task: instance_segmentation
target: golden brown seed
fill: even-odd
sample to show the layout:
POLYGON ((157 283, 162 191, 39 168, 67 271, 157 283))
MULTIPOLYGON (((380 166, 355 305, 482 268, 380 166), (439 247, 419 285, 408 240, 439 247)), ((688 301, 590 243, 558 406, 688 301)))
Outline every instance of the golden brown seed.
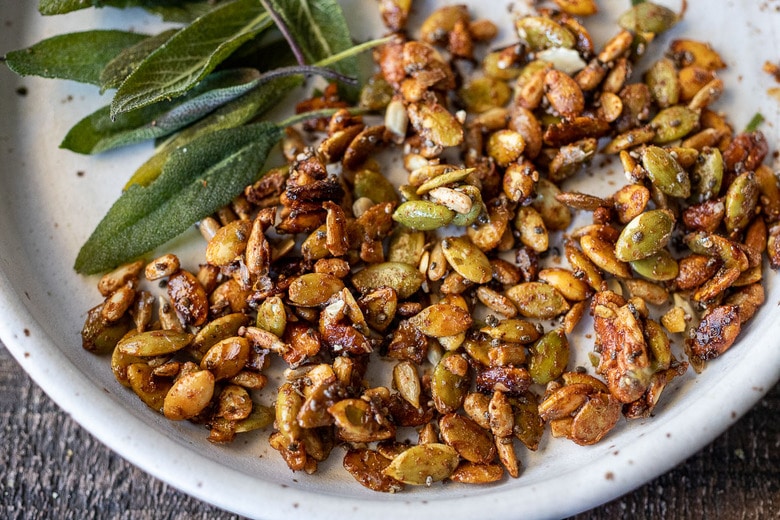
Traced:
POLYGON ((220 266, 226 266, 235 261, 246 249, 248 239, 251 231, 252 223, 248 221, 240 220, 236 220, 220 228, 209 242, 206 251, 206 259, 209 264, 220 266))
POLYGON ((104 320, 109 323, 118 321, 131 307, 135 299, 136 292, 132 285, 128 284, 116 289, 111 295, 107 297, 101 311, 101 315, 104 320))
POLYGON ((622 404, 610 394, 601 393, 589 397, 580 410, 575 416, 571 425, 571 439, 576 443, 582 445, 590 445, 599 442, 617 423, 621 415, 622 404))
POLYGON ((509 129, 503 129, 491 134, 487 143, 487 152, 489 156, 496 160, 499 165, 505 167, 519 158, 525 149, 525 141, 520 133, 509 129))
POLYGON ((216 380, 226 379, 232 377, 244 368, 249 358, 250 350, 250 345, 248 340, 243 337, 232 337, 220 341, 211 347, 203 357, 200 363, 201 368, 212 372, 216 380))
POLYGON ((157 280, 173 274, 180 269, 180 262, 177 256, 173 254, 166 254, 154 260, 146 265, 144 273, 146 278, 151 281, 157 280))
POLYGON ((514 303, 521 315, 528 317, 542 319, 550 319, 565 313, 569 310, 570 306, 561 293, 551 285, 541 282, 525 282, 509 288, 506 292, 506 296, 514 303))
POLYGON ((148 406, 159 413, 163 413, 164 409, 164 402, 168 393, 172 386, 171 380, 165 378, 161 378, 154 376, 152 367, 145 363, 131 363, 127 368, 127 380, 130 387, 137 396, 148 406))
POLYGON ((463 235, 456 237, 450 237, 444 238, 441 242, 442 252, 451 268, 466 279, 474 283, 481 284, 487 283, 492 277, 492 269, 489 261, 486 255, 470 240, 468 236, 463 235))
POLYGON ((112 271, 102 276, 98 282, 98 290, 102 296, 107 297, 112 293, 121 287, 129 283, 135 283, 145 264, 143 260, 139 260, 118 267, 112 271))
POLYGON ((416 408, 420 408, 421 383, 416 369, 413 363, 407 360, 397 363, 393 369, 393 382, 395 387, 406 401, 416 408))
POLYGON ((485 484, 499 481, 503 476, 503 469, 501 465, 495 464, 476 464, 465 461, 458 465, 454 472, 450 475, 449 479, 455 482, 470 484, 485 484))
POLYGON ((517 310, 516 308, 509 298, 490 288, 484 285, 480 285, 476 291, 477 298, 487 307, 491 310, 500 314, 507 318, 514 318, 517 314, 517 310))
POLYGON ((214 392, 215 379, 213 374, 207 370, 199 370, 182 375, 176 380, 164 399, 163 410, 165 417, 171 420, 184 420, 194 417, 203 411, 212 399, 214 392))
POLYGON ((583 93, 578 84, 568 75, 555 69, 551 69, 546 74, 544 80, 545 95, 553 109, 566 118, 572 118, 581 114, 585 105, 583 93))
MULTIPOLYGON (((360 449, 351 449, 344 455, 343 465, 346 470, 362 485, 374 491, 394 493, 403 490, 404 484, 391 477, 385 475, 384 471, 390 463, 390 459, 375 451, 364 448, 360 449)), ((390 0, 384 0, 385 3, 390 0)))
POLYGON ((458 453, 451 447, 440 443, 429 443, 411 447, 397 456, 383 472, 386 475, 404 483, 412 485, 424 485, 429 486, 434 482, 442 480, 450 476, 458 465, 459 459, 458 453))
POLYGON ((180 270, 169 276, 167 287, 167 293, 178 315, 181 317, 185 324, 196 326, 203 325, 208 317, 209 307, 209 301, 205 290, 198 280, 196 276, 185 270, 180 270))
POLYGON ((549 238, 545 224, 539 212, 531 206, 521 206, 517 211, 514 223, 515 228, 519 233, 521 242, 536 252, 540 253, 546 251, 549 246, 549 238))
POLYGON ((690 348, 694 355, 703 360, 710 360, 720 356, 732 346, 741 329, 741 324, 736 307, 725 305, 716 307, 704 317, 695 330, 695 334, 686 340, 686 345, 690 348))
POLYGON ((588 395, 591 391, 590 387, 584 384, 574 383, 562 386, 547 396, 539 405, 539 414, 544 421, 550 421, 567 417, 572 415, 577 410, 587 401, 588 395))
POLYGON ((496 451, 492 436, 476 422, 468 417, 453 413, 449 413, 442 416, 439 420, 439 428, 442 439, 445 443, 455 449, 462 458, 473 463, 484 464, 492 462, 496 455, 496 451))
POLYGON ((584 253, 593 264, 607 272, 621 278, 626 278, 630 277, 630 271, 628 264, 618 259, 615 255, 614 246, 602 238, 594 235, 585 235, 580 238, 580 244, 584 253))
POLYGON ((694 65, 710 70, 717 70, 727 67, 716 51, 711 48, 709 44, 688 39, 676 39, 670 45, 670 51, 676 60, 684 67, 694 65))
POLYGON ((680 333, 685 331, 687 325, 686 320, 686 312, 680 307, 673 307, 661 317, 661 323, 670 333, 680 333))

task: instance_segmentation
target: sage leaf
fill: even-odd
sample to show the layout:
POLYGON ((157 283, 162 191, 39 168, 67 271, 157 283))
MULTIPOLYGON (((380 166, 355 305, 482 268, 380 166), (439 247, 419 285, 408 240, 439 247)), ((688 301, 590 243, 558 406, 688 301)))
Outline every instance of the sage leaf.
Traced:
POLYGON ((38 9, 41 14, 46 15, 52 15, 65 14, 74 11, 84 9, 91 7, 102 7, 107 6, 120 8, 135 7, 144 7, 152 11, 163 11, 170 10, 170 14, 179 13, 180 15, 190 9, 191 3, 194 10, 196 5, 203 4, 207 4, 210 2, 203 0, 40 0, 38 9))
POLYGON ((215 8, 215 2, 212 0, 199 0, 201 1, 176 2, 182 5, 163 5, 145 6, 146 10, 160 17, 163 21, 177 23, 190 23, 200 16, 204 15, 215 8))
POLYGON ((179 29, 170 29, 149 37, 132 46, 126 48, 121 51, 111 60, 105 65, 100 74, 100 78, 101 94, 107 90, 118 88, 121 84, 135 69, 150 54, 170 39, 179 29))
POLYGON ((134 259, 176 237, 193 224, 228 203, 248 185, 256 181, 271 149, 279 142, 284 133, 282 127, 268 122, 263 122, 207 134, 176 150, 166 163, 161 175, 147 187, 134 185, 127 189, 114 204, 81 249, 75 262, 75 270, 80 273, 93 274, 105 271, 127 261, 134 259))
POLYGON ((113 58, 123 50, 138 43, 148 37, 147 35, 117 30, 93 30, 59 35, 41 41, 27 48, 10 52, 6 56, 6 63, 11 70, 22 76, 33 75, 49 78, 67 79, 90 84, 99 85, 101 71, 113 58))
POLYGON ((255 88, 263 80, 257 69, 237 69, 215 72, 210 75, 184 96, 171 101, 158 103, 130 112, 120 114, 112 120, 109 106, 104 107, 83 119, 70 130, 60 146, 78 153, 94 154, 118 147, 166 136, 198 120, 215 109, 255 88))
POLYGON ((191 88, 245 42, 253 38, 272 25, 270 17, 264 10, 258 0, 234 0, 213 10, 182 29, 143 61, 119 87, 111 104, 111 114, 114 115, 181 95, 191 88))
MULTIPOLYGON (((266 0, 272 9, 283 21, 290 36, 301 50, 309 64, 313 64, 340 52, 345 51, 354 45, 340 4, 335 0, 266 0)), ((358 77, 360 72, 357 57, 349 57, 336 64, 334 68, 345 76, 358 77)), ((340 92, 345 99, 353 101, 357 98, 358 89, 352 86, 341 85, 340 92)))
POLYGON ((289 76, 274 79, 239 98, 219 108, 199 121, 181 130, 161 145, 149 159, 137 169, 125 186, 125 190, 135 184, 146 186, 152 182, 160 175, 167 160, 173 151, 186 145, 196 139, 215 131, 238 127, 274 107, 288 94, 303 83, 303 79, 299 76, 289 76))

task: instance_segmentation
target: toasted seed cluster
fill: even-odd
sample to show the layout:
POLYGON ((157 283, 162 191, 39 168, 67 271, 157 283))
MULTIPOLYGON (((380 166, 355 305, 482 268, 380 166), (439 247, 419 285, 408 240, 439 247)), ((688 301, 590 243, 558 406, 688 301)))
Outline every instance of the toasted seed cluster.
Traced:
POLYGON ((537 450, 545 430, 585 446, 602 440, 622 418, 649 418, 670 380, 727 352, 763 301, 764 253, 773 269, 780 267, 780 193, 776 173, 763 163, 769 147, 761 132, 735 133, 725 117, 711 108, 725 87, 716 74, 726 64, 704 43, 680 39, 639 78, 632 72, 653 37, 676 23, 675 13, 649 2, 638 3, 620 18, 617 34, 598 49, 579 17, 598 11, 593 0, 556 0, 559 9, 542 9, 514 21, 518 42, 496 51, 484 48, 499 30, 490 20, 473 20, 466 6, 443 6, 422 23, 420 41, 404 36, 411 0, 382 0, 379 9, 394 37, 374 53, 379 72, 363 89, 361 104, 384 115, 384 122, 372 125, 347 111, 334 86, 297 106, 300 112, 322 107, 342 108, 332 118, 307 122, 304 130, 324 135, 316 143, 290 128, 282 146, 289 165, 269 172, 229 206, 199 223, 206 242, 205 263, 189 272, 174 254, 122 266, 101 278, 98 287, 105 300, 89 312, 82 332, 84 349, 111 356, 112 373, 147 405, 172 420, 188 420, 208 427, 210 442, 229 442, 238 433, 274 426, 269 441, 292 470, 313 473, 337 445, 346 447, 342 465, 362 486, 385 493, 436 482, 487 483, 521 475, 521 449, 537 450), (629 181, 607 198, 565 190, 566 180, 587 169, 597 152, 617 157, 629 181), (569 336, 587 311, 593 316, 593 375, 569 365, 571 350, 569 336), (403 185, 393 186, 372 157, 386 147, 400 152, 408 175, 403 185), (387 382, 368 381, 368 362, 379 357, 392 362, 387 382), (262 394, 271 363, 285 367, 282 383, 262 394), (572 230, 574 211, 592 213, 592 223, 572 230), (143 288, 142 278, 165 289, 159 298, 143 288), (678 360, 671 348, 677 336, 688 361, 678 360), (464 64, 480 65, 464 76, 464 64), (259 404, 263 394, 273 406, 259 404))

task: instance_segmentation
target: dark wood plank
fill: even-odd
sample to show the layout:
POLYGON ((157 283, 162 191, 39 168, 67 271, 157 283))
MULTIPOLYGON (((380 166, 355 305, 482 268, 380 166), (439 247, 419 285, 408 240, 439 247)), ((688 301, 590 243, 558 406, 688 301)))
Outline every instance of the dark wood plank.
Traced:
MULTIPOLYGON (((0 346, 0 512, 0 518, 13 519, 115 519, 228 519, 237 517, 188 496, 140 471, 103 446, 61 411, 24 373, 4 347, 0 346)), ((675 469, 619 499, 593 510, 574 516, 572 520, 630 518, 637 520, 665 518, 686 519, 696 518, 760 520, 779 517, 780 504, 780 387, 776 386, 752 411, 709 446, 675 469)))

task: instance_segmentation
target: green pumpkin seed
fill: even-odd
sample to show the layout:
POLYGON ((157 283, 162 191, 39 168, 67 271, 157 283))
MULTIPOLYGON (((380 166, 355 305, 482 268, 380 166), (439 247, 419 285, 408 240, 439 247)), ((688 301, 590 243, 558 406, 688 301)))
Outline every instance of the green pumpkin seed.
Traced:
POLYGON ((645 331, 648 347, 652 354, 653 362, 653 368, 656 370, 665 370, 669 368, 672 358, 671 345, 668 337, 660 324, 656 321, 648 318, 645 322, 645 331))
POLYGON ((355 199, 365 197, 371 200, 375 203, 390 202, 399 202, 399 197, 392 184, 384 175, 377 171, 369 169, 364 169, 358 171, 355 175, 354 185, 355 199))
POLYGON ((449 185, 460 182, 467 178, 476 169, 472 168, 467 168, 465 169, 454 169, 437 175, 423 182, 417 189, 417 194, 422 195, 436 188, 449 185))
POLYGON ((718 196, 720 192, 723 178, 724 166, 722 155, 719 149, 707 147, 701 150, 692 170, 692 179, 691 200, 694 204, 704 202, 718 196))
POLYGON ((564 204, 555 197, 563 192, 560 189, 556 184, 545 178, 540 178, 536 183, 536 196, 531 205, 535 209, 539 212, 546 227, 550 231, 557 231, 566 229, 570 225, 572 218, 571 210, 564 204))
POLYGON ((272 333, 279 337, 283 336, 287 323, 287 314, 282 299, 277 296, 273 296, 264 300, 259 307, 256 322, 257 327, 272 333))
POLYGON ((562 329, 556 329, 548 332, 531 347, 531 355, 528 366, 529 372, 534 383, 545 385, 561 376, 566 368, 569 358, 569 343, 567 337, 562 329))
POLYGON ((759 195, 759 189, 753 172, 744 172, 736 177, 727 190, 725 198, 725 214, 724 223, 728 232, 731 233, 744 229, 754 217, 759 195))
POLYGON ((235 433, 241 433, 266 428, 272 425, 275 419, 275 410, 273 408, 256 403, 253 403, 252 410, 249 416, 236 422, 235 433))
POLYGON ((172 387, 172 383, 169 379, 155 377, 153 374, 153 368, 145 363, 132 363, 127 368, 127 379, 130 387, 137 396, 148 406, 159 413, 163 413, 164 404, 166 397, 172 387))
POLYGON ((678 19, 677 14, 669 8, 650 2, 642 2, 635 5, 630 9, 621 15, 618 21, 619 26, 635 33, 661 33, 667 30, 677 23, 678 19))
POLYGON ((695 253, 720 258, 723 262, 725 268, 735 268, 741 272, 746 270, 749 266, 749 261, 741 246, 725 237, 719 235, 702 232, 690 233, 685 238, 685 242, 691 251, 695 253))
POLYGON ((549 18, 541 17, 529 16, 521 18, 516 21, 516 28, 519 37, 527 43, 532 51, 539 51, 544 49, 560 47, 565 48, 572 48, 576 45, 576 40, 573 34, 566 28, 549 18))
POLYGON ((680 86, 675 65, 671 59, 667 58, 662 58, 654 63, 647 72, 645 77, 645 81, 651 92, 657 104, 662 108, 666 108, 677 104, 680 96, 680 86))
POLYGON ((470 380, 468 374, 468 362, 459 354, 449 350, 442 357, 435 367, 431 375, 431 395, 436 409, 441 413, 448 413, 456 411, 461 407, 470 387, 470 380))
POLYGON ((457 237, 449 237, 442 240, 442 244, 443 254, 452 268, 459 274, 470 281, 479 284, 483 284, 489 282, 492 277, 492 267, 486 255, 466 236, 459 236, 457 237))
POLYGON ((328 301, 332 296, 344 288, 344 283, 338 278, 330 274, 322 273, 306 273, 296 278, 290 285, 288 289, 288 297, 293 304, 304 307, 312 307, 321 305, 328 301))
POLYGON ((656 132, 653 142, 656 144, 665 144, 676 140, 681 139, 699 128, 699 124, 700 112, 681 105, 676 105, 665 109, 660 112, 651 120, 650 125, 656 132))
POLYGON ((424 334, 433 337, 444 337, 457 335, 468 330, 472 323, 472 319, 468 311, 456 305, 445 303, 438 303, 427 307, 408 320, 409 322, 424 334))
POLYGON ((391 262, 399 262, 408 264, 414 266, 418 266, 424 252, 425 244, 425 233, 421 231, 417 231, 399 226, 394 233, 391 239, 388 252, 387 260, 391 262))
POLYGON ((460 457, 455 449, 445 444, 439 443, 429 443, 414 446, 404 451, 392 460, 388 467, 382 472, 386 475, 406 484, 413 485, 429 485, 433 482, 444 480, 452 474, 460 461, 460 457))
POLYGON ((512 91, 506 82, 491 76, 483 76, 472 80, 459 90, 459 96, 470 113, 482 113, 493 108, 502 107, 511 99, 512 91))
POLYGON ((543 319, 550 319, 565 313, 570 309, 570 305, 559 291, 550 285, 542 282, 526 282, 511 287, 506 291, 506 295, 516 306, 519 312, 525 317, 543 319))
POLYGON ((318 260, 331 255, 327 247, 327 228, 325 224, 323 224, 309 235, 303 242, 301 246, 301 253, 306 260, 318 260))
POLYGON ((661 192, 671 196, 685 198, 690 195, 691 186, 689 177, 687 173, 667 150, 656 146, 648 146, 642 153, 642 163, 652 182, 661 192))
POLYGON ((665 247, 671 236, 675 221, 673 213, 668 210, 651 210, 640 214, 629 222, 621 233, 615 245, 615 256, 620 260, 628 262, 648 257, 665 247))
POLYGON ((468 227, 475 223, 480 216, 487 211, 479 189, 475 186, 466 184, 459 187, 457 189, 470 197, 472 204, 471 208, 468 213, 463 214, 459 213, 455 213, 454 217, 451 222, 452 225, 463 227, 468 227))
POLYGON ((667 250, 663 249, 647 257, 630 262, 631 267, 640 275, 650 280, 657 281, 667 281, 675 279, 679 272, 679 267, 677 262, 667 250))
POLYGON ((400 299, 408 298, 418 290, 425 278, 416 267, 405 263, 395 262, 386 262, 370 265, 352 276, 352 283, 363 295, 373 290, 382 287, 390 287, 394 289, 400 299))
POLYGON ((248 316, 242 313, 233 313, 218 318, 205 324, 195 336, 189 348, 190 352, 194 354, 198 360, 215 344, 224 339, 238 335, 239 328, 248 324, 249 320, 248 316))
POLYGON ((539 330, 533 323, 520 319, 506 319, 493 326, 484 327, 479 331, 495 339, 504 342, 525 344, 529 344, 537 340, 541 335, 539 330))
POLYGON ((192 341, 194 336, 188 333, 169 330, 156 330, 141 333, 127 337, 120 341, 117 346, 123 353, 136 356, 146 357, 171 354, 185 347, 192 341))
POLYGON ((84 349, 97 354, 106 354, 113 351, 117 344, 133 326, 132 320, 129 314, 125 314, 120 320, 109 324, 102 316, 103 302, 101 304, 89 310, 83 327, 81 332, 82 340, 82 345, 84 349))
POLYGON ((395 211, 392 218, 397 222, 415 230, 421 230, 425 231, 438 229, 449 224, 455 216, 455 212, 441 205, 425 200, 416 200, 402 203, 395 211))
POLYGON ((519 397, 510 399, 514 412, 514 426, 513 433, 528 449, 535 451, 538 447, 544 431, 544 423, 539 415, 538 408, 538 401, 535 394, 528 391, 519 397))

